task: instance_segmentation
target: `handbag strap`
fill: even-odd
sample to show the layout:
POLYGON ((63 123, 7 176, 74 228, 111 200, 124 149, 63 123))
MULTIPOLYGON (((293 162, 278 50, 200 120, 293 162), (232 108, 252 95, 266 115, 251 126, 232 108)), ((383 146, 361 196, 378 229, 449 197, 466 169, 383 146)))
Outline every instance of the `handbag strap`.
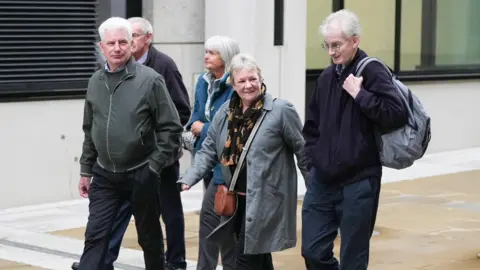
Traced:
POLYGON ((263 110, 261 115, 259 119, 256 122, 243 149, 237 165, 235 169, 233 177, 229 187, 229 191, 233 191, 235 187, 239 174, 243 164, 244 160, 249 149, 250 145, 254 138, 258 130, 258 129, 266 114, 266 110, 263 110))

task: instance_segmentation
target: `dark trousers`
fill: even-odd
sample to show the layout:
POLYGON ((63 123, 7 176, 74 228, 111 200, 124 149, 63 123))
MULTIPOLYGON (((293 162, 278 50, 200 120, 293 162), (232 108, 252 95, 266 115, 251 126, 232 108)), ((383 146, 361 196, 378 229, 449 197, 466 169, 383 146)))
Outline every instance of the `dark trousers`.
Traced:
MULTIPOLYGON (((179 177, 179 163, 178 161, 162 170, 160 178, 161 179, 159 193, 160 214, 165 225, 167 242, 167 246, 166 259, 167 263, 175 268, 186 268, 185 228, 183 208, 179 189, 176 182, 179 177)), ((114 224, 111 240, 109 246, 109 251, 106 258, 107 270, 113 270, 113 263, 117 260, 122 240, 132 215, 132 210, 129 202, 125 202, 121 207, 114 224)))
POLYGON ((213 179, 213 171, 208 172, 205 176, 204 175, 203 182, 205 189, 207 189, 210 183, 213 179))
POLYGON ((340 187, 335 187, 326 185, 317 179, 313 169, 307 184, 307 191, 304 198, 302 213, 302 253, 308 270, 367 270, 369 258, 370 239, 372 235, 376 218, 381 184, 379 178, 373 177, 340 187), (340 264, 334 256, 333 251, 333 244, 339 228, 341 233, 340 264))
POLYGON ((235 263, 236 259, 235 248, 236 245, 234 236, 231 237, 231 241, 226 241, 226 244, 221 246, 206 237, 220 224, 220 217, 215 213, 214 204, 215 195, 217 186, 211 180, 205 192, 200 213, 199 243, 198 258, 197 270, 215 270, 218 264, 219 250, 221 254, 222 265, 224 270, 231 270, 235 269, 235 263))
POLYGON ((89 191, 89 215, 85 235, 85 244, 78 270, 102 270, 106 269, 105 261, 114 222, 121 206, 127 201, 131 204, 137 230, 138 242, 143 249, 145 262, 145 270, 164 270, 164 251, 162 231, 158 217, 158 178, 145 166, 133 171, 125 173, 113 173, 102 169, 97 165, 93 166, 93 177, 89 191))
POLYGON ((235 270, 274 270, 271 253, 259 254, 244 254, 245 238, 245 217, 246 201, 246 197, 239 195, 238 198, 238 204, 237 213, 235 219, 235 230, 237 239, 236 252, 236 261, 235 270))

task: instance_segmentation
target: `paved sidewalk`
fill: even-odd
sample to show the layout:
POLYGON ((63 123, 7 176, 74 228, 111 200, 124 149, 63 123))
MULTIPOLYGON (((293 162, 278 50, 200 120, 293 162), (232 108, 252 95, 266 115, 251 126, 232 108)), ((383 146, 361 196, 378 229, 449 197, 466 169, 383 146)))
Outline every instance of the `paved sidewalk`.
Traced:
POLYGON ((40 268, 29 265, 13 262, 12 261, 0 260, 0 269, 20 270, 41 270, 45 268, 40 268))
MULTIPOLYGON (((433 269, 437 270, 480 269, 480 260, 476 259, 475 253, 480 250, 480 191, 480 171, 467 172, 426 178, 413 181, 408 181, 386 184, 382 186, 382 193, 376 230, 379 234, 373 237, 371 248, 371 263, 369 269, 380 270, 433 269)), ((297 248, 274 254, 275 270, 281 270, 303 269, 304 266, 300 251, 301 242, 299 241, 297 248)), ((197 249, 198 215, 190 214, 186 217, 187 237, 187 258, 193 261, 197 260, 197 249)), ((134 224, 131 223, 122 247, 138 249, 134 224)), ((84 227, 74 229, 52 232, 52 234, 83 240, 84 227)), ((298 236, 300 240, 301 224, 300 219, 301 205, 299 201, 298 222, 298 236)), ((340 241, 336 239, 335 251, 337 255, 340 241)))
MULTIPOLYGON (((467 150, 426 156, 413 167, 402 171, 385 170, 376 229, 377 234, 372 238, 370 270, 407 270, 411 269, 434 270, 480 269, 480 260, 476 259, 476 253, 480 251, 480 153, 480 149, 467 150)), ((66 202, 9 209, 0 211, 0 260, 0 269, 39 269, 68 270, 72 262, 78 259, 82 251, 84 227, 88 215, 87 200, 76 200, 66 202)), ((194 192, 184 198, 186 213, 187 258, 189 262, 189 269, 195 269, 197 250, 198 215, 193 212, 200 206, 201 197, 194 192)), ((127 231, 116 269, 133 270, 143 269, 143 257, 136 240, 133 222, 127 231)), ((288 270, 305 269, 300 252, 300 239, 301 225, 300 218, 301 200, 297 218, 299 241, 296 248, 274 254, 275 270, 288 270)), ((337 256, 340 239, 336 239, 335 250, 337 256)))

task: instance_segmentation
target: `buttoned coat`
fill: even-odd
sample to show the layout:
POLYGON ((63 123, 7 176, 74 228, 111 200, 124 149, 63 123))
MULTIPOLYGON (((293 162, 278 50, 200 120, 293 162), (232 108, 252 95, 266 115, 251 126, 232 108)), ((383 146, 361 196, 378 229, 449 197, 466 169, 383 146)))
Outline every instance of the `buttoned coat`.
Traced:
MULTIPOLYGON (((245 221, 245 254, 256 254, 274 252, 294 247, 296 243, 297 181, 297 171, 294 156, 297 157, 299 167, 305 179, 308 179, 306 161, 304 157, 304 140, 302 136, 302 126, 301 121, 293 105, 287 101, 273 98, 270 94, 266 94, 263 108, 266 114, 248 150, 245 161, 247 166, 247 187, 245 221)), ((209 171, 218 164, 227 138, 228 108, 229 102, 225 102, 218 111, 211 123, 206 137, 200 150, 196 153, 194 163, 185 173, 184 177, 177 182, 193 186, 209 171)), ((228 239, 234 231, 234 216, 229 218, 222 216, 220 224, 208 237, 221 244, 222 239, 228 239)), ((222 171, 226 184, 230 184, 232 175, 228 167, 222 166, 222 171)))

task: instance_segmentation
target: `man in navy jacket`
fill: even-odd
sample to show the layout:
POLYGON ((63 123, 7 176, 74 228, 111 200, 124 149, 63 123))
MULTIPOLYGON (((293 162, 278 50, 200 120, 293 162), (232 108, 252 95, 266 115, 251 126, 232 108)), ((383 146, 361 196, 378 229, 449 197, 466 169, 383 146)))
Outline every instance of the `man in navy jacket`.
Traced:
POLYGON ((367 269, 369 257, 369 244, 376 218, 382 173, 374 132, 375 126, 385 131, 392 130, 405 125, 408 120, 408 112, 389 75, 379 63, 370 63, 364 70, 362 76, 358 78, 354 75, 358 62, 367 55, 359 46, 361 29, 356 15, 348 10, 341 10, 328 16, 320 27, 321 34, 325 37, 323 46, 333 61, 332 65, 325 69, 317 80, 316 89, 309 103, 303 132, 306 143, 305 150, 311 165, 311 174, 304 199, 302 214, 302 253, 308 269, 331 270, 329 269, 356 270, 367 269), (340 265, 333 255, 333 244, 339 228, 341 233, 340 265))

